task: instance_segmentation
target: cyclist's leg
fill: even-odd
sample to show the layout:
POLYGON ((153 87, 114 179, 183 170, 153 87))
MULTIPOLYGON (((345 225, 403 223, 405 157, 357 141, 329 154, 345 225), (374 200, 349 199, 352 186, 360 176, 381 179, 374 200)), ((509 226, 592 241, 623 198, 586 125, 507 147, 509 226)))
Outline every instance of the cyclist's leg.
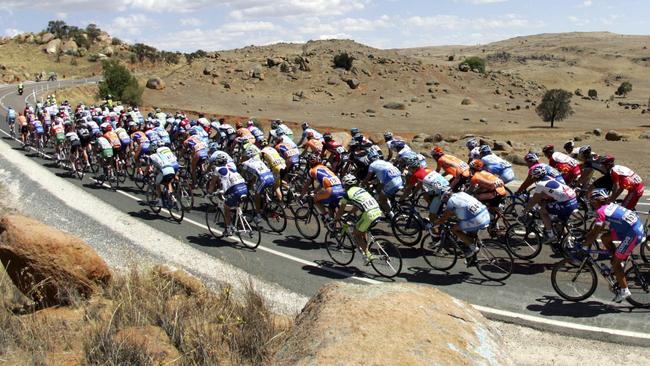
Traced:
POLYGON ((635 208, 638 202, 643 195, 644 189, 643 185, 640 189, 633 190, 629 190, 622 202, 622 206, 630 210, 635 210, 635 208))

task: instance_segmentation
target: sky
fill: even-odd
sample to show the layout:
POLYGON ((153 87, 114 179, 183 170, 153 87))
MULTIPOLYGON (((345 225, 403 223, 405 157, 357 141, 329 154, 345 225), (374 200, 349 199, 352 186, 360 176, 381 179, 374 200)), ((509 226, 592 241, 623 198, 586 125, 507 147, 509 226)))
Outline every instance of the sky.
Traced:
POLYGON ((238 48, 250 45, 265 45, 280 42, 304 42, 310 40, 337 38, 351 39, 377 48, 399 48, 444 45, 470 45, 483 44, 518 36, 554 32, 587 31, 607 31, 624 34, 650 34, 647 17, 650 12, 650 1, 643 0, 363 0, 0 0, 0 36, 12 36, 25 31, 37 32, 45 28, 49 20, 60 19, 71 25, 83 27, 93 22, 113 36, 132 43, 141 42, 164 50, 189 52, 201 49, 208 51, 238 48))

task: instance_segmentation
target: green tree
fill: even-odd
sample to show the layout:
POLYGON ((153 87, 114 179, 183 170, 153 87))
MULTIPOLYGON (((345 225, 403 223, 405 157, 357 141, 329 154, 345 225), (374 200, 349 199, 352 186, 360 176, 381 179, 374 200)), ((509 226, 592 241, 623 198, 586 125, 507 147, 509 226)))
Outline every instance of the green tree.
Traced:
POLYGON ((96 24, 90 23, 92 24, 88 24, 85 30, 86 33, 89 41, 93 44, 101 34, 101 30, 96 24))
POLYGON ((615 93, 617 95, 625 97, 628 94, 632 91, 632 85, 630 82, 626 81, 623 81, 615 93))
POLYGON ((541 117, 543 121, 551 123, 551 128, 553 128, 555 121, 560 121, 565 119, 574 113, 570 103, 573 94, 568 91, 560 89, 551 89, 545 93, 542 100, 536 109, 537 114, 541 117))
POLYGON ((144 88, 139 85, 136 78, 132 76, 128 69, 115 60, 103 61, 103 79, 99 84, 99 88, 98 97, 105 98, 110 94, 114 100, 120 100, 124 103, 133 105, 137 105, 141 103, 141 99, 144 88))
POLYGON ((47 25, 46 31, 53 34, 56 38, 62 38, 66 36, 67 34, 67 30, 68 26, 67 25, 64 21, 60 20, 53 20, 48 22, 48 27, 47 25))
POLYGON ((186 53, 185 56, 188 63, 188 64, 192 64, 192 62, 196 59, 198 59, 203 58, 207 56, 207 52, 203 50, 200 49, 196 51, 191 53, 186 53))
POLYGON ((480 73, 485 73, 486 69, 486 61, 483 59, 479 57, 473 56, 475 57, 469 57, 459 64, 461 65, 465 64, 468 65, 473 71, 473 69, 477 69, 480 73))

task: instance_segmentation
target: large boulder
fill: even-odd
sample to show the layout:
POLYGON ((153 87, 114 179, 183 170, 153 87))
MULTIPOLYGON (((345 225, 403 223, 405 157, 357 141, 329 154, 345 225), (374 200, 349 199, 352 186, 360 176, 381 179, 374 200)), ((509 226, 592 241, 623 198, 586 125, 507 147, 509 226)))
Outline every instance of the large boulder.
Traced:
POLYGON ((624 137, 625 136, 615 130, 610 130, 606 132, 605 139, 608 141, 619 141, 623 139, 624 137))
POLYGON ((503 141, 499 141, 495 140, 492 148, 495 151, 500 151, 509 152, 513 151, 513 147, 509 144, 508 143, 503 141))
POLYGON ((63 42, 59 39, 53 39, 47 43, 43 48, 44 52, 48 54, 56 54, 61 47, 62 43, 63 42))
POLYGON ((69 54, 76 54, 78 47, 77 43, 73 40, 69 40, 64 43, 61 47, 61 49, 64 53, 69 54))
POLYGON ((129 327, 119 331, 114 336, 114 343, 139 350, 145 353, 154 365, 181 365, 181 356, 177 349, 171 343, 168 336, 162 328, 153 326, 144 326, 140 327, 129 327))
POLYGON ((90 246, 78 238, 32 219, 18 215, 7 215, 0 220, 0 259, 10 277, 18 289, 42 307, 66 304, 69 300, 68 295, 74 295, 74 292, 87 297, 96 291, 99 287, 107 284, 112 276, 107 265, 90 246))
POLYGON ((496 332, 482 315, 470 305, 454 298, 433 287, 410 284, 385 284, 368 286, 342 283, 333 283, 323 287, 304 307, 282 348, 275 355, 274 363, 278 365, 438 365, 512 365, 513 363, 504 350, 504 345, 496 332))
POLYGON ((153 77, 147 80, 146 86, 147 88, 157 90, 161 90, 165 89, 166 86, 163 80, 159 77, 153 77))
POLYGON ((42 44, 46 44, 52 40, 56 38, 55 37, 52 33, 46 32, 48 33, 44 33, 40 38, 40 43, 42 44))
POLYGON ((109 57, 114 55, 115 52, 113 47, 111 46, 106 46, 102 51, 102 53, 109 57))

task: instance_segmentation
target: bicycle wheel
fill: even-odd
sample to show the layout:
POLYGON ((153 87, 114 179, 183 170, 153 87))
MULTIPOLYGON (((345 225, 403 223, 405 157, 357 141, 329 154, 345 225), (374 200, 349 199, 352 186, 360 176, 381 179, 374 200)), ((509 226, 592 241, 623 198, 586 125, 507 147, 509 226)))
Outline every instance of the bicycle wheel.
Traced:
POLYGON ((415 213, 411 212, 404 212, 394 215, 391 221, 391 229, 394 235, 401 244, 411 247, 417 244, 422 238, 423 227, 421 222, 415 213))
POLYGON ((128 174, 127 170, 126 163, 125 161, 119 160, 118 167, 118 169, 116 169, 116 173, 119 181, 119 183, 123 184, 127 181, 126 180, 128 174))
POLYGON ((85 165, 83 159, 79 157, 77 157, 74 162, 74 167, 76 176, 82 181, 85 173, 85 165))
POLYGON ((277 233, 282 233, 286 229, 287 223, 287 218, 286 213, 284 209, 281 205, 274 201, 270 201, 266 203, 264 211, 265 220, 271 230, 277 233))
POLYGON ((554 289, 561 297, 567 300, 576 302, 584 300, 588 298, 595 292, 597 285, 597 281, 596 272, 590 263, 584 261, 578 266, 575 265, 575 261, 570 259, 563 259, 554 266, 551 275, 551 282, 554 289))
POLYGON ((188 182, 182 179, 178 184, 177 188, 179 193, 179 200, 182 207, 184 211, 189 211, 193 209, 194 203, 194 196, 190 186, 188 182))
MULTIPOLYGON (((140 179, 139 180, 134 178, 134 182, 136 186, 137 187, 142 190, 144 187, 146 183, 146 179, 143 173, 143 177, 140 179)), ((143 167, 143 169, 146 169, 146 167, 143 167)))
POLYGON ((432 235, 426 235, 421 243, 421 252, 424 259, 429 266, 437 270, 446 271, 452 268, 456 264, 458 256, 456 244, 446 235, 443 236, 444 240, 433 240, 432 235))
POLYGON ((505 239, 506 246, 510 253, 519 259, 528 260, 532 259, 538 256, 542 249, 542 240, 540 234, 529 225, 525 226, 520 223, 515 223, 510 226, 506 232, 505 239))
POLYGON ((253 249, 257 248, 261 242, 261 231, 258 225, 251 220, 250 221, 244 213, 235 219, 237 219, 236 225, 237 233, 241 243, 248 248, 253 249))
POLYGON ((135 162, 132 156, 128 158, 127 159, 125 162, 126 167, 126 171, 129 177, 132 179, 134 178, 136 170, 135 167, 135 162))
POLYGON ((628 284, 628 288, 633 295, 626 299, 631 304, 636 307, 650 307, 650 269, 646 266, 632 265, 625 273, 628 284))
POLYGON ((206 220, 206 224, 211 235, 215 238, 222 238, 225 230, 225 220, 224 215, 222 209, 214 205, 209 205, 207 209, 205 214, 206 220))
POLYGON ((161 209, 163 209, 159 206, 156 206, 151 203, 155 200, 156 193, 155 192, 156 189, 154 185, 149 185, 146 191, 145 198, 149 206, 151 211, 157 214, 160 213, 161 209))
POLYGON ((370 263, 371 265, 380 276, 387 278, 392 278, 400 274, 402 269, 402 259, 401 254, 398 248, 387 240, 385 239, 376 239, 371 241, 368 249, 374 258, 370 263))
POLYGON ((502 244, 494 240, 485 240, 479 251, 476 255, 476 266, 479 272, 486 278, 493 281, 503 281, 510 277, 513 271, 514 261, 513 257, 509 250, 502 244))
POLYGON ((647 240, 641 244, 640 253, 641 258, 645 264, 649 262, 650 250, 649 245, 650 247, 650 240, 647 240))
POLYGON ((116 174, 114 167, 110 166, 107 170, 107 175, 106 179, 111 189, 116 190, 119 186, 119 180, 116 174))
POLYGON ((353 261, 355 254, 355 246, 349 234, 345 233, 341 235, 335 235, 328 232, 325 236, 325 241, 327 253, 334 262, 340 265, 345 266, 349 265, 353 261))
POLYGON ((305 239, 313 240, 319 236, 321 230, 321 226, 320 221, 318 218, 318 214, 314 210, 307 206, 303 206, 295 209, 294 220, 295 224, 298 231, 305 239))
POLYGON ((168 197, 167 198, 168 211, 173 220, 179 223, 181 223, 184 217, 184 212, 183 208, 181 204, 181 196, 178 187, 174 186, 174 193, 172 194, 166 193, 168 197))

